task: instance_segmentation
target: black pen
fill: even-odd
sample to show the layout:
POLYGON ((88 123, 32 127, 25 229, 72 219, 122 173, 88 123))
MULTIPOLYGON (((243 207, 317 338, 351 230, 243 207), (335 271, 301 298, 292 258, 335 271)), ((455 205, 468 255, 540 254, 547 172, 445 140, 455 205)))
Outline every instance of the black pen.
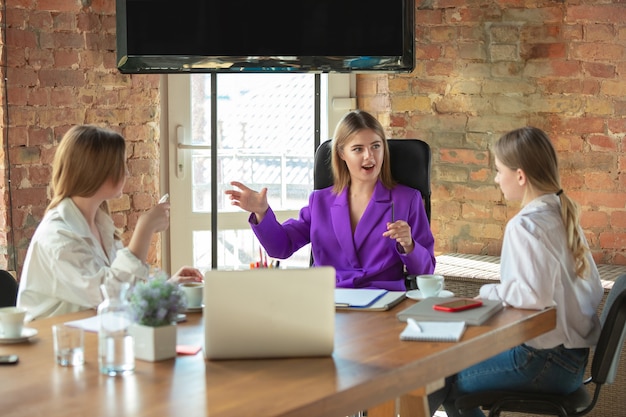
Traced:
POLYGON ((393 200, 391 203, 391 222, 394 223, 395 221, 394 204, 393 200))

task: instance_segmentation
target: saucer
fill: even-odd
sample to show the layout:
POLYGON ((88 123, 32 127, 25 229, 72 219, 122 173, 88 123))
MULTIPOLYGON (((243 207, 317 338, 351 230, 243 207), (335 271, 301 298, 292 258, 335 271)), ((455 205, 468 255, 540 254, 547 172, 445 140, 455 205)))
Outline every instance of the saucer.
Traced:
POLYGON ((197 312, 202 312, 204 305, 204 303, 202 306, 196 307, 188 307, 186 311, 186 312, 190 313, 197 312))
POLYGON ((4 337, 0 337, 0 344, 8 344, 25 342, 39 333, 35 328, 23 327, 22 333, 20 337, 10 338, 4 337))
MULTIPOLYGON (((422 295, 420 290, 411 290, 406 292, 406 296, 409 298, 416 300, 421 300, 424 298, 422 295)), ((447 290, 441 290, 437 296, 437 297, 444 298, 449 298, 454 296, 455 295, 451 292, 447 290)))

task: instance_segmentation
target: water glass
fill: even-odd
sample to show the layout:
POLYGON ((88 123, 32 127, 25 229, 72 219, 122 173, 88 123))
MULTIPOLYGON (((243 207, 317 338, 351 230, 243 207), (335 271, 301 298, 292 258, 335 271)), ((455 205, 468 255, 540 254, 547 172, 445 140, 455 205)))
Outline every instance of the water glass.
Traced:
POLYGON ((60 324, 52 326, 53 334, 54 353, 57 363, 62 366, 76 366, 84 364, 84 329, 60 324))

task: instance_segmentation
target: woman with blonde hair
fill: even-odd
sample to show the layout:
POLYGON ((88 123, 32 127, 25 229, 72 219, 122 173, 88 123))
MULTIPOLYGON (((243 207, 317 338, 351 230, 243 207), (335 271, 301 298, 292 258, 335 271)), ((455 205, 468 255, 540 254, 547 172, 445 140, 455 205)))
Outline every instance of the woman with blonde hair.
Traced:
MULTIPOLYGON (((157 205, 140 216, 127 247, 123 247, 120 234, 114 224, 109 211, 108 200, 120 197, 127 177, 125 139, 116 132, 90 125, 79 125, 69 129, 62 139, 54 156, 52 178, 52 199, 30 243, 22 272, 17 301, 18 306, 26 308, 28 321, 97 307, 103 299, 100 289, 101 284, 116 286, 123 282, 134 283, 135 279, 148 277, 149 266, 145 263, 153 234, 165 230, 169 225, 169 203, 165 202, 157 205)), ((202 281, 202 274, 195 268, 183 267, 170 279, 174 281, 202 281)))
POLYGON ((334 266, 337 276, 336 287, 361 288, 376 288, 405 291, 406 287, 403 273, 405 268, 409 274, 428 274, 433 272, 435 264, 434 241, 420 192, 404 185, 396 184, 391 175, 387 140, 381 124, 367 112, 356 110, 346 114, 336 128, 332 144, 332 162, 334 185, 325 189, 313 191, 309 197, 309 205, 301 209, 299 217, 279 224, 267 200, 267 187, 257 193, 238 181, 230 183, 239 190, 226 190, 233 204, 251 213, 249 220, 253 231, 270 256, 281 259, 286 258, 310 242, 315 266, 334 266))
MULTIPOLYGON (((464 370, 449 379, 444 389, 430 397, 432 410, 442 401, 448 417, 461 416, 454 404, 455 399, 464 394, 497 389, 567 394, 581 386, 590 348, 596 344, 601 329, 596 310, 604 293, 597 269, 580 226, 578 209, 561 187, 556 153, 547 135, 539 128, 525 127, 504 134, 494 146, 496 173, 495 181, 500 187, 506 200, 521 202, 522 208, 506 225, 500 264, 501 283, 481 286, 480 298, 500 300, 506 305, 518 308, 539 310, 554 306, 557 311, 556 329, 464 370)), ((464 411, 463 416, 485 416, 478 408, 470 412, 464 411)))

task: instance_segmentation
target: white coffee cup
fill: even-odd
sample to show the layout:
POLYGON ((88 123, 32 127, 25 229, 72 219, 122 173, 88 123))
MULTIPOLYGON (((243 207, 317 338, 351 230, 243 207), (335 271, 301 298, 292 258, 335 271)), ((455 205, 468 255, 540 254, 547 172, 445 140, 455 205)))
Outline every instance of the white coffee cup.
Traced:
POLYGON ((197 308, 202 307, 203 301, 204 284, 200 282, 189 282, 180 284, 180 287, 185 295, 187 300, 187 308, 197 308))
POLYGON ((426 275, 419 275, 417 278, 417 285, 423 297, 425 298, 437 296, 444 288, 444 278, 442 275, 432 274, 426 275))
POLYGON ((26 311, 25 309, 17 307, 4 307, 0 309, 0 336, 7 338, 17 338, 21 337, 23 328, 26 311))

